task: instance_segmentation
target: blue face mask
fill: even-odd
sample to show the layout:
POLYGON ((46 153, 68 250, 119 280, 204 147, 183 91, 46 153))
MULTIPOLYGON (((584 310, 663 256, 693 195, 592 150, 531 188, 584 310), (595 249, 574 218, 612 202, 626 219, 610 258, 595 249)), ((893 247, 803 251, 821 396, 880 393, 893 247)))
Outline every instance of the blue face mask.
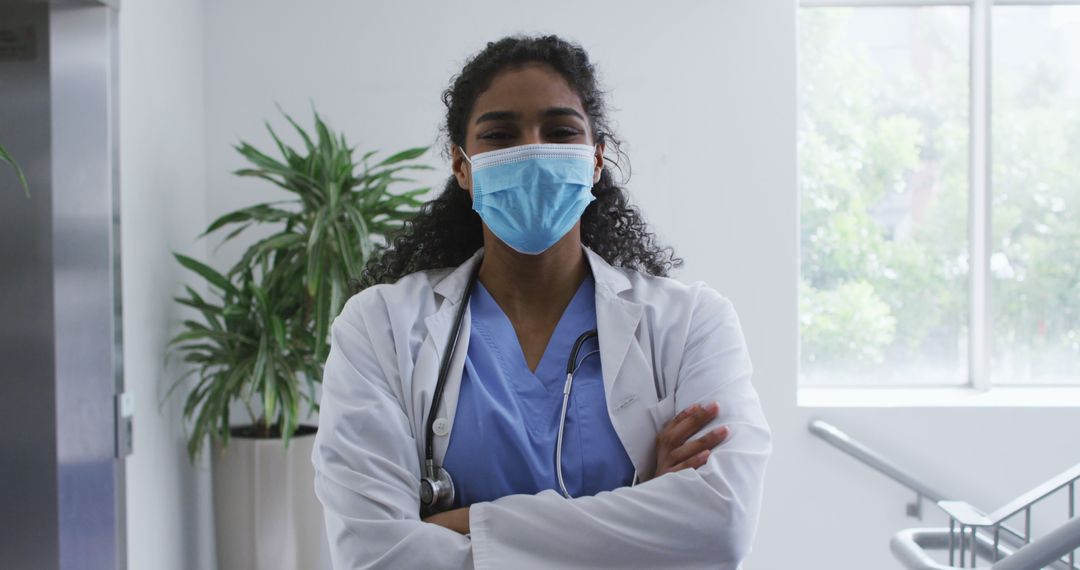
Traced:
POLYGON ((473 208, 492 232, 511 248, 521 253, 535 255, 548 249, 571 230, 594 197, 591 192, 595 165, 595 146, 576 144, 528 144, 477 154, 471 159, 465 155, 472 167, 473 208))

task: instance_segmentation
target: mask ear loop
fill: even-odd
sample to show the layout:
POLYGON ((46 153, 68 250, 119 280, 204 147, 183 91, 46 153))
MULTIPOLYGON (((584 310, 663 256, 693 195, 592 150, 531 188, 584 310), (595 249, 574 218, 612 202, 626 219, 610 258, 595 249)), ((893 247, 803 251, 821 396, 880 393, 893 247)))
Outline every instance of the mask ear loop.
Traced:
POLYGON ((461 146, 457 146, 458 149, 461 155, 464 159, 470 166, 470 177, 471 179, 473 165, 470 158, 461 146))
POLYGON ((456 147, 464 159, 470 166, 470 179, 472 175, 472 169, 473 165, 470 158, 461 146, 456 147))

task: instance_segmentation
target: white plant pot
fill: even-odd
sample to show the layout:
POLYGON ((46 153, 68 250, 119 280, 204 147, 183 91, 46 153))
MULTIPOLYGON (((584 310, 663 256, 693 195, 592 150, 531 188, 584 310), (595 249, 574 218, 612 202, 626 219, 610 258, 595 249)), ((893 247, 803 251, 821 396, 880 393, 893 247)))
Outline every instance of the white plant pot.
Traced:
POLYGON ((219 570, 306 570, 330 568, 327 542, 321 505, 313 490, 314 470, 310 459, 314 442, 314 429, 310 434, 293 436, 287 450, 280 439, 257 439, 232 436, 226 449, 214 441, 212 466, 217 564, 219 570))

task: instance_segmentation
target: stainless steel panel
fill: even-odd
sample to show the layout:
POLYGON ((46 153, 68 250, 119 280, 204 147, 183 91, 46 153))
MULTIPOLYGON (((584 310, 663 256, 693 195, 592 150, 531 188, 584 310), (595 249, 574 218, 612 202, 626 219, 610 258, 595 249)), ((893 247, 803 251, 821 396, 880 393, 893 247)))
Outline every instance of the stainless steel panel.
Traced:
POLYGON ((115 42, 116 11, 109 8, 52 6, 50 19, 51 57, 53 193, 53 254, 56 361, 57 451, 59 474, 60 563, 63 569, 119 568, 124 553, 123 528, 123 462, 117 459, 115 425, 115 395, 123 391, 120 370, 118 211, 115 140, 116 47, 115 42))
POLYGON ((7 4, 49 4, 55 6, 90 6, 94 7, 107 6, 115 8, 119 8, 120 0, 0 0, 0 5, 7 4))
POLYGON ((56 479, 56 450, 52 249, 48 6, 0 4, 0 28, 32 32, 35 56, 31 61, 0 62, 0 142, 19 160, 31 184, 31 198, 27 199, 9 167, 0 167, 0 355, 0 378, 5 390, 0 402, 0 453, 4 454, 0 477, 0 547, 5 567, 44 569, 59 567, 56 479))

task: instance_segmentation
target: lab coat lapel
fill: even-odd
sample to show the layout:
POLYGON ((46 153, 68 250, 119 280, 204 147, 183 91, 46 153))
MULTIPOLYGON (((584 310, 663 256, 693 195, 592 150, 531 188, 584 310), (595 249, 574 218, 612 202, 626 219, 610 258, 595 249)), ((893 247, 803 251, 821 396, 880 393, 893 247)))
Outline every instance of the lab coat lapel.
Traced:
MULTIPOLYGON (((438 377, 439 368, 450 336, 454 334, 453 327, 460 300, 465 292, 471 272, 482 256, 482 249, 436 284, 434 288, 435 293, 444 298, 439 310, 425 318, 426 334, 414 368, 413 381, 415 400, 417 404, 414 427, 419 450, 422 457, 426 435, 426 422, 438 377)), ((457 406, 463 369, 468 349, 471 326, 471 310, 466 310, 462 320, 457 346, 449 367, 440 405, 436 413, 436 418, 446 418, 451 430, 457 406)), ((435 436, 434 454, 437 463, 441 465, 449 440, 448 432, 446 436, 435 436)))
MULTIPOLYGON (((641 306, 619 298, 608 290, 598 287, 596 293, 596 314, 599 339, 603 379, 606 392, 613 394, 616 382, 619 378, 629 346, 634 339, 636 330, 641 317, 642 310, 641 306)), ((600 279, 594 278, 598 284, 600 279)))
POLYGON ((641 305, 618 297, 620 292, 630 288, 629 280, 589 248, 583 246, 594 277, 596 314, 601 356, 602 371, 605 389, 608 394, 615 394, 614 388, 623 366, 628 347, 634 339, 642 313, 641 305))
POLYGON ((632 287, 624 274, 611 266, 595 252, 585 247, 596 285, 596 312, 602 371, 610 419, 631 460, 641 474, 650 474, 654 468, 655 456, 654 442, 655 432, 648 408, 650 395, 655 393, 652 369, 636 340, 638 327, 643 313, 643 305, 619 297, 619 293, 632 287))
POLYGON ((600 364, 604 371, 604 387, 611 423, 639 475, 648 479, 656 467, 656 423, 652 418, 652 410, 658 406, 657 381, 652 364, 638 341, 638 330, 645 308, 642 304, 620 297, 621 292, 631 288, 630 280, 620 271, 586 247, 596 286, 596 324, 600 347, 600 364))

